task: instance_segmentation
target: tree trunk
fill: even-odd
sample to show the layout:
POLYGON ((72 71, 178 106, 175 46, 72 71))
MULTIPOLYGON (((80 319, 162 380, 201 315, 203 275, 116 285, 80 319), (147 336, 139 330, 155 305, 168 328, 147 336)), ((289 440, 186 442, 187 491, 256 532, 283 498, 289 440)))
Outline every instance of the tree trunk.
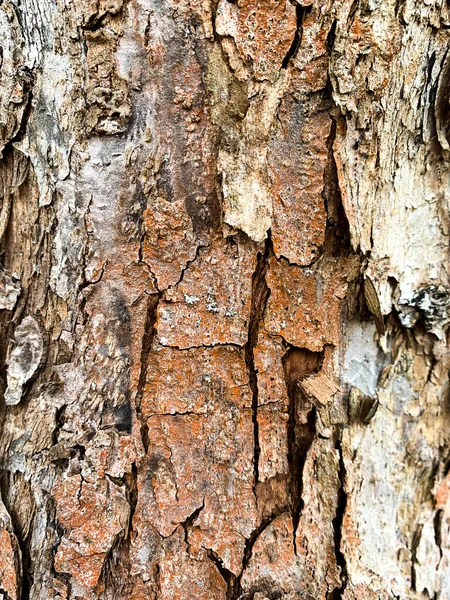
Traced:
POLYGON ((5 0, 0 3, 1 60, 0 79, 0 426, 0 599, 43 600, 296 600, 450 600, 450 410, 448 328, 450 321, 449 250, 450 96, 450 3, 442 0, 5 0))

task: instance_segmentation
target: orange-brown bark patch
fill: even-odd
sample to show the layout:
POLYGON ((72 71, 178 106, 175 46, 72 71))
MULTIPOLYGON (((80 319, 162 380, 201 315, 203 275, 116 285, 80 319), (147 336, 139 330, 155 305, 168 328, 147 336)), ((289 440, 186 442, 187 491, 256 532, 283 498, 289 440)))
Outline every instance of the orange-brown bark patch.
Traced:
POLYGON ((253 244, 247 241, 239 242, 234 239, 218 239, 209 247, 200 250, 197 259, 186 269, 182 281, 176 286, 168 290, 158 309, 157 330, 159 342, 163 345, 187 348, 194 346, 232 343, 242 345, 247 341, 247 333, 250 314, 252 275, 255 269, 256 255, 253 244))
POLYGON ((318 256, 325 239, 326 219, 326 212, 322 195, 324 184, 324 172, 327 160, 327 139, 330 132, 331 120, 327 113, 318 112, 317 101, 298 100, 288 95, 282 102, 278 114, 281 125, 268 153, 269 174, 272 182, 271 189, 273 196, 273 216, 272 235, 274 250, 278 257, 283 256, 293 263, 301 265, 309 265, 318 256))
POLYGON ((348 259, 340 260, 326 257, 310 268, 302 268, 290 265, 284 260, 278 261, 271 259, 266 281, 271 291, 265 321, 266 330, 271 334, 280 335, 290 344, 316 352, 321 351, 326 344, 338 345, 341 319, 341 304, 347 290, 348 283, 355 275, 356 260, 348 259))

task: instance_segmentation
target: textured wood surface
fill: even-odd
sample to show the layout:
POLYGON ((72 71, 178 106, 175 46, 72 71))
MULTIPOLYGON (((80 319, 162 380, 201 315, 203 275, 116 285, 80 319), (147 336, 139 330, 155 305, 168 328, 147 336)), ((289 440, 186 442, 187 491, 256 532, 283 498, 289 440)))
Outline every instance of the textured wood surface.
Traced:
POLYGON ((448 330, 450 319, 449 249, 450 99, 450 5, 445 0, 5 0, 0 5, 0 598, 6 600, 450 600, 450 408, 448 330))

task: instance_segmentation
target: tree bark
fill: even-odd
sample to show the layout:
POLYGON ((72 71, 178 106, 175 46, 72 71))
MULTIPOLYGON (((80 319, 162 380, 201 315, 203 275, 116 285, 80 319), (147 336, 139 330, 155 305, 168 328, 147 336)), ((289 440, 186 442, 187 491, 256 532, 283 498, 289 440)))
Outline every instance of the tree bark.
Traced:
POLYGON ((0 598, 7 600, 240 600, 450 600, 450 409, 448 331, 450 320, 449 252, 450 94, 450 4, 445 0, 5 0, 0 3, 0 429, 0 598))

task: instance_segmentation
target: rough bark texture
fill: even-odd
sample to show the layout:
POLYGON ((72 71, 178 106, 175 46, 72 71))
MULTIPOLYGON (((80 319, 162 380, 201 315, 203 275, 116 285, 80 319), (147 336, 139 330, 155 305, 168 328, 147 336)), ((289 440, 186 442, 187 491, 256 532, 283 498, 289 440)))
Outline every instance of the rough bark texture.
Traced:
POLYGON ((448 330, 450 319, 449 251, 450 95, 450 6, 447 0, 4 0, 0 4, 0 426, 0 597, 6 600, 239 600, 450 600, 450 408, 448 330))

